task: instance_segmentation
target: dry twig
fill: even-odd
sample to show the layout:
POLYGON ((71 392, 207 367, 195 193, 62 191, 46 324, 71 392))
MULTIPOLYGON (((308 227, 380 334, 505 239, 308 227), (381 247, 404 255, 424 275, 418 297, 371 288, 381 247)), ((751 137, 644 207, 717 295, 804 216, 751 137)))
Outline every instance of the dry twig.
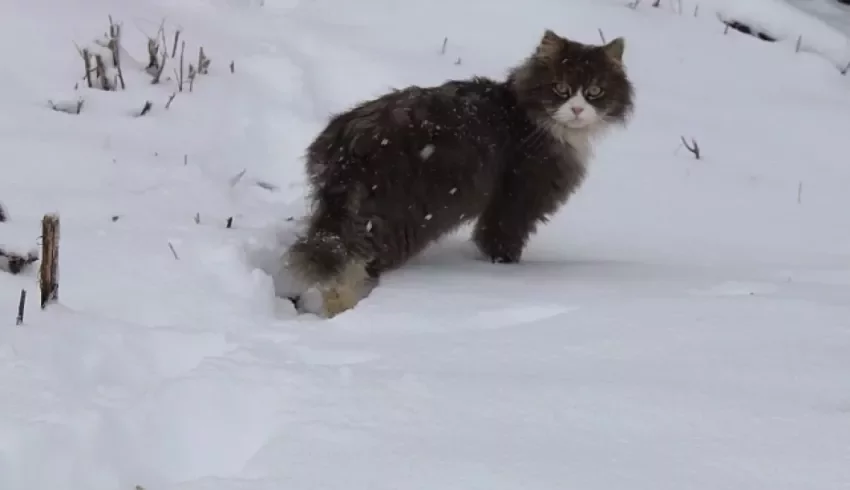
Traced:
POLYGON ((694 155, 697 160, 701 160, 701 153, 700 148, 698 144, 695 139, 691 138, 691 144, 690 146, 682 135, 681 140, 686 149, 687 149, 694 155))
POLYGON ((20 294, 18 307, 16 321, 16 325, 20 326, 23 324, 24 318, 25 309, 27 293, 26 290, 22 289, 20 294))

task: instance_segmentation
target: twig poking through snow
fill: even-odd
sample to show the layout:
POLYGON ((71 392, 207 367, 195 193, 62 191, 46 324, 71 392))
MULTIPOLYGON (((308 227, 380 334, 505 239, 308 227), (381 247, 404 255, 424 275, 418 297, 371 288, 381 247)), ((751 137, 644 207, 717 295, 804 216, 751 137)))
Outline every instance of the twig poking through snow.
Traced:
POLYGON ((175 248, 171 242, 168 242, 168 245, 175 259, 176 260, 180 260, 180 257, 179 257, 175 248))
POLYGON ((25 309, 27 293, 26 290, 22 289, 20 294, 18 307, 16 321, 16 325, 19 326, 23 324, 24 318, 25 309))
POLYGON ((169 98, 166 104, 165 105, 165 109, 167 110, 169 109, 172 102, 175 98, 177 94, 175 91, 169 98))
POLYGON ((701 154, 700 148, 698 144, 695 139, 691 138, 691 144, 690 146, 682 135, 681 140, 686 149, 687 149, 694 155, 697 160, 700 160, 701 154))
POLYGON ((84 62, 85 72, 85 80, 86 78, 88 88, 93 88, 93 83, 91 75, 92 74, 91 59, 90 51, 87 49, 77 49, 84 62))
POLYGON ((0 205, 0 223, 5 222, 8 220, 8 216, 1 202, 0 205))
POLYGON ((181 32, 178 28, 175 33, 171 57, 174 58, 176 57, 176 53, 179 39, 181 32))
POLYGON ((440 54, 443 55, 446 53, 448 37, 445 37, 444 38, 441 49, 440 54))
POLYGON ((211 63, 211 59, 207 57, 202 46, 199 49, 199 55, 198 64, 197 68, 198 74, 208 74, 209 67, 211 63))
POLYGON ((231 229, 232 227, 233 221, 233 217, 229 217, 226 222, 226 228, 231 229))
POLYGON ((184 80, 184 64, 185 44, 185 40, 181 44, 181 50, 179 64, 179 68, 178 87, 180 92, 184 91, 183 90, 184 80))
POLYGON ((194 82, 197 75, 197 72, 194 66, 195 65, 189 64, 189 71, 188 75, 189 85, 189 92, 193 92, 194 82))
POLYGON ((850 73, 850 62, 848 62, 848 64, 842 69, 840 71, 841 74, 846 76, 849 71, 850 73))
POLYGON ((802 35, 800 35, 797 40, 795 50, 796 53, 799 53, 801 51, 802 41, 802 35))
POLYGON ((235 62, 233 61, 231 61, 229 67, 230 67, 230 71, 232 74, 235 73, 235 62))
POLYGON ((276 185, 263 181, 256 181, 254 184, 263 189, 271 192, 275 192, 280 189, 276 185))
POLYGON ((606 41, 603 30, 600 28, 598 28, 598 32, 602 42, 602 44, 607 44, 606 41))
POLYGON ((140 117, 144 116, 149 113, 152 108, 152 102, 150 101, 146 101, 142 109, 138 115, 136 117, 140 117))
POLYGON ((196 214, 194 217, 194 221, 196 224, 200 224, 200 215, 201 214, 197 213, 196 214))
POLYGON ((247 171, 247 169, 243 169, 243 170, 238 173, 238 174, 231 178, 229 182, 231 187, 235 187, 241 180, 243 178, 247 171))
POLYGON ((803 183, 801 180, 798 184, 797 199, 797 203, 801 205, 803 188, 803 183))
POLYGON ((113 65, 117 71, 117 78, 123 91, 126 87, 120 60, 121 42, 121 24, 115 24, 110 14, 109 19, 109 38, 107 46, 112 54, 113 65))

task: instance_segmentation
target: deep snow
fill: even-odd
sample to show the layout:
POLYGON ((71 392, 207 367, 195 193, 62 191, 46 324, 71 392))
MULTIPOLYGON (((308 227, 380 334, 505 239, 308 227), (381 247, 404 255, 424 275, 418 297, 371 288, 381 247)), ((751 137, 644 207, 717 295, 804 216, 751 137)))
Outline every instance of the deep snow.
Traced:
POLYGON ((0 327, 0 489, 118 490, 143 485, 147 490, 420 489, 838 490, 850 488, 850 175, 845 144, 850 118, 850 79, 836 69, 848 40, 800 11, 774 9, 778 2, 736 0, 735 5, 781 28, 815 30, 812 52, 794 53, 796 35, 774 45, 723 28, 715 13, 728 13, 730 2, 703 1, 697 17, 686 0, 682 16, 672 8, 625 8, 625 0, 499 2, 291 0, 208 0, 156 2, 9 0, 4 7, 0 40, 6 49, 0 82, 0 199, 11 216, 0 228, 0 244, 23 251, 36 245, 41 214, 58 211, 62 218, 60 303, 40 311, 34 271, 17 277, 0 272, 0 327), (390 276, 359 307, 331 320, 295 315, 289 303, 274 296, 277 258, 304 208, 300 154, 331 113, 397 85, 434 83, 475 74, 497 76, 531 50, 546 26, 585 42, 625 35, 627 67, 637 87, 637 110, 631 126, 599 144, 588 182, 558 217, 534 238, 523 265, 497 266, 478 260, 462 232, 390 276), (144 63, 144 33, 154 34, 164 16, 169 33, 181 25, 189 53, 202 44, 213 61, 211 72, 164 110, 174 85, 151 86, 131 71, 127 92, 72 91, 82 72, 75 49, 105 31, 109 14, 125 24, 125 46, 144 63), (87 100, 80 116, 53 112, 46 101, 74 101, 80 94, 87 100), (31 293, 24 326, 14 326, 15 308, 22 287, 31 293), (680 146, 680 137, 696 138, 704 153, 699 161, 680 146), (134 118, 146 99, 156 103, 150 115, 134 118))

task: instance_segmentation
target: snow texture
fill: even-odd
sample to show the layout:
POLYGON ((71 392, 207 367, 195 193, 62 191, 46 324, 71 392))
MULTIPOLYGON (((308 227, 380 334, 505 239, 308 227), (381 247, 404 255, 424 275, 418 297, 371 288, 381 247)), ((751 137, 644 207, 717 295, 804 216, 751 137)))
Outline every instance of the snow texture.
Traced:
POLYGON ((195 0, 189 1, 7 0, 0 18, 0 40, 7 48, 0 79, 0 196, 10 220, 0 224, 0 242, 23 252, 37 246, 41 215, 56 211, 62 218, 59 302, 43 311, 38 306, 36 271, 0 277, 0 392, 0 490, 151 490, 499 490, 503 489, 662 490, 838 490, 850 488, 850 176, 846 144, 850 118, 850 79, 835 68, 850 61, 846 35, 803 10, 774 0, 706 0, 675 2, 626 8, 626 0, 545 0, 472 2, 363 0, 195 0), (588 181, 566 208, 534 237, 522 265, 494 265, 477 258, 465 229, 395 273, 356 308, 329 321, 295 313, 291 303, 274 295, 289 288, 278 259, 305 209, 302 151, 333 112, 407 83, 425 85, 474 74, 497 76, 530 52, 546 27, 584 42, 626 37, 626 64, 638 90, 633 123, 597 144, 588 181), (144 75, 146 35, 155 35, 163 18, 169 37, 179 27, 193 61, 201 44, 212 61, 210 70, 164 108, 175 87, 171 64, 161 85, 144 75), (85 88, 75 43, 84 47, 107 30, 107 15, 124 24, 126 90, 108 93, 85 88), (772 44, 724 28, 717 15, 760 23, 782 39, 772 44), (30 292, 23 326, 14 326, 20 289, 30 292), (79 115, 51 110, 47 100, 71 109, 81 97, 85 103, 79 115), (681 137, 700 143, 699 161, 681 145, 681 137), (801 33, 807 50, 793 49, 801 33), (151 112, 135 118, 149 99, 151 112))

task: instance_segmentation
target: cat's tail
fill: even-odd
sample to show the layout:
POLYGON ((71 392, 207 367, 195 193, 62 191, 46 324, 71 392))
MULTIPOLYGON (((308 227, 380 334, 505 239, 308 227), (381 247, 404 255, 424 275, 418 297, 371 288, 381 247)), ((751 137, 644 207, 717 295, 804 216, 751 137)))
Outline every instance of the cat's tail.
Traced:
POLYGON ((369 274, 367 266, 370 257, 368 235, 369 227, 356 216, 356 207, 350 201, 352 197, 344 192, 342 196, 321 196, 305 233, 297 238, 287 251, 286 262, 287 268, 297 281, 303 285, 305 292, 290 299, 299 311, 315 313, 328 318, 352 307, 370 292, 377 282, 377 278, 369 274), (317 299, 308 297, 311 290, 319 291, 321 298, 321 305, 317 299))

